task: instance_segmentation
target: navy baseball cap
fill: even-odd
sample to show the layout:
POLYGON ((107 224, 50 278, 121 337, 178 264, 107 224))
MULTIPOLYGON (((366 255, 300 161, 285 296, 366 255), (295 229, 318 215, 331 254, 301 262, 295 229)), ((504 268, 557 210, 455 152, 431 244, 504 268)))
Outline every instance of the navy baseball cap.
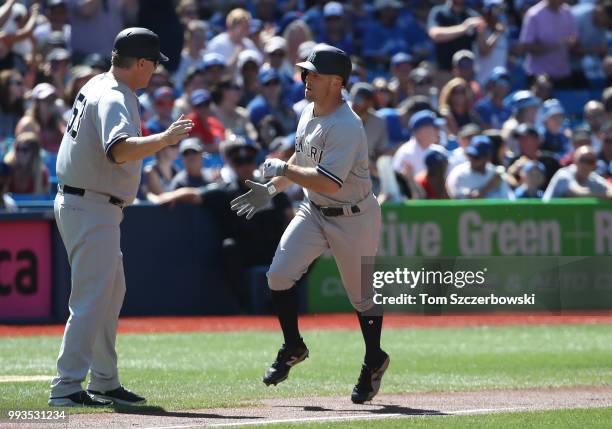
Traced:
POLYGON ((438 117, 433 111, 429 110, 422 110, 415 113, 410 117, 409 123, 409 127, 412 133, 424 126, 433 126, 438 127, 443 125, 444 121, 438 117))
POLYGON ((152 31, 148 29, 140 27, 131 27, 125 29, 118 33, 114 41, 113 51, 123 56, 137 58, 142 58, 154 61, 160 61, 165 62, 169 60, 167 56, 160 52, 160 41, 158 35, 152 31))
POLYGON ((280 82, 280 78, 278 73, 275 69, 269 68, 271 69, 266 69, 261 71, 259 74, 259 83, 262 85, 266 85, 272 82, 272 81, 276 81, 280 82))
POLYGON ((200 106, 210 101, 211 97, 210 92, 204 89, 197 89, 192 92, 192 93, 190 97, 190 102, 192 106, 200 106))
MULTIPOLYGON (((306 60, 295 65, 306 71, 315 72, 321 74, 337 75, 342 77, 343 81, 343 85, 346 85, 352 70, 352 63, 350 57, 342 50, 324 43, 320 43, 315 46, 306 60)), ((302 73, 302 82, 305 78, 305 73, 302 73)))
POLYGON ((477 135, 472 138, 469 146, 465 150, 466 155, 478 158, 481 157, 490 155, 492 152, 492 143, 489 137, 481 135, 477 135))
POLYGON ((424 160, 425 164, 428 169, 434 168, 439 165, 448 160, 447 152, 442 146, 436 145, 431 145, 425 153, 424 160))
POLYGON ((414 58, 411 54, 404 52, 400 52, 392 56, 391 60, 391 64, 394 66, 404 63, 412 63, 414 62, 414 58))

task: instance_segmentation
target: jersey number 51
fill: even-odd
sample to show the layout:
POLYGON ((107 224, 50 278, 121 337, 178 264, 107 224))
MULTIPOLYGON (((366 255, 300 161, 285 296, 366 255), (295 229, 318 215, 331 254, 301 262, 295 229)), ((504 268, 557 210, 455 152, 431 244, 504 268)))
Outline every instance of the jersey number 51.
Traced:
POLYGON ((76 138, 81 121, 82 117, 84 113, 86 104, 86 100, 85 96, 81 93, 79 93, 73 107, 72 113, 68 127, 67 131, 73 139, 76 138))

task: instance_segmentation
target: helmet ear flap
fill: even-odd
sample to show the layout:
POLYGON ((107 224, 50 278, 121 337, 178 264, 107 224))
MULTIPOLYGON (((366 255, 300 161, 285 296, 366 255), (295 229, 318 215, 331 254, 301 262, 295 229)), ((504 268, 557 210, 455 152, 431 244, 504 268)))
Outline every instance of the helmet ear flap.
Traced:
POLYGON ((301 79, 303 83, 306 83, 306 76, 308 75, 309 71, 305 69, 302 69, 301 75, 301 79))

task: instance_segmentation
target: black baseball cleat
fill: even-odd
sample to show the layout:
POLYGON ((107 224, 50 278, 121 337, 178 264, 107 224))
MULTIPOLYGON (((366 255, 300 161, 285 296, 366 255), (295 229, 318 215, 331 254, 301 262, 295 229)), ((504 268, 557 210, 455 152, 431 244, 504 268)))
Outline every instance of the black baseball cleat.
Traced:
POLYGON ((297 347, 288 348, 284 343, 280 349, 274 362, 270 367, 266 369, 263 379, 264 384, 268 385, 275 385, 287 379, 289 372, 292 367, 305 360, 309 354, 309 350, 303 342, 297 347))
POLYGON ((49 398, 48 403, 49 406, 66 407, 104 407, 112 405, 112 401, 104 399, 99 399, 95 398, 90 394, 84 391, 80 391, 63 397, 53 397, 49 398))
POLYGON ((352 392, 351 397, 352 402, 358 404, 362 404, 373 399, 379 391, 382 378, 389 365, 390 361, 388 354, 383 351, 382 364, 377 367, 373 367, 363 364, 358 381, 352 392))
POLYGON ((122 386, 110 391, 103 392, 92 390, 88 390, 88 393, 92 395, 95 398, 101 400, 111 400, 114 404, 125 405, 137 405, 146 403, 146 399, 130 391, 122 386))

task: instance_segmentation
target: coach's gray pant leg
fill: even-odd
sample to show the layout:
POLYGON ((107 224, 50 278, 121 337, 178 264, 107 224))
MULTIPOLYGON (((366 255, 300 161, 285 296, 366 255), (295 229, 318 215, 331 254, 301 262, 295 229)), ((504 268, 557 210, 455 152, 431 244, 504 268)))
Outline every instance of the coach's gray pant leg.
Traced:
POLYGON ((325 251, 328 247, 320 222, 314 212, 313 214, 308 206, 304 202, 286 229, 282 236, 267 275, 269 288, 273 290, 287 290, 294 286, 307 270, 311 263, 325 251))
POLYGON ((119 315, 123 302, 126 290, 123 262, 123 255, 119 251, 115 280, 115 285, 109 308, 108 314, 94 344, 90 378, 88 389, 103 392, 113 390, 120 387, 117 362, 116 343, 117 328, 119 315))
POLYGON ((67 322, 57 363, 57 375, 51 383, 51 397, 65 396, 81 390, 81 384, 90 368, 92 361, 93 346, 99 333, 106 322, 114 289, 120 243, 119 225, 122 218, 121 209, 107 203, 94 202, 75 196, 63 196, 56 201, 58 220, 71 267, 72 281, 72 288, 69 302, 70 316, 67 322))
POLYGON ((344 216, 326 219, 325 230, 330 246, 338 267, 345 290, 352 305, 358 312, 365 312, 374 306, 374 292, 371 282, 362 284, 362 274, 361 256, 376 256, 380 238, 381 222, 380 210, 377 203, 368 207, 367 211, 357 216, 344 216))

